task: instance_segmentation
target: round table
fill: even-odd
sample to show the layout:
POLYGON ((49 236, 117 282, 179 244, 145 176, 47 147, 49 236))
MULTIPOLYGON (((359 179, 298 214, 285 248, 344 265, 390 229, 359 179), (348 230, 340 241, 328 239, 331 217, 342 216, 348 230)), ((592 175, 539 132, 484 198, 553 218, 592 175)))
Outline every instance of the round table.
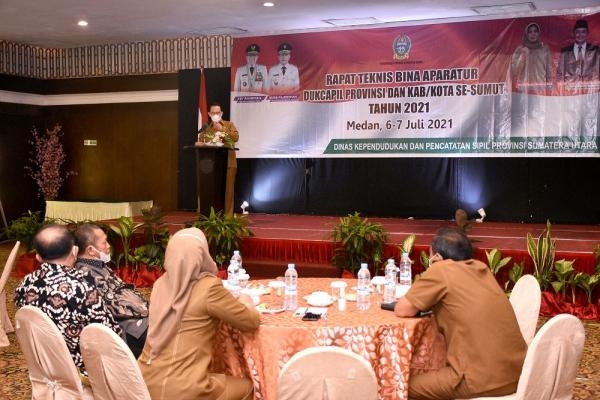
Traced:
MULTIPOLYGON (((304 321, 292 311, 261 315, 261 325, 256 332, 242 333, 223 322, 219 329, 214 350, 213 371, 232 375, 249 377, 254 381, 255 399, 277 400, 277 380, 280 369, 295 353, 305 348, 315 346, 337 346, 349 349, 362 356, 370 362, 378 379, 380 399, 406 399, 410 374, 440 368, 445 364, 445 345, 432 317, 418 318, 402 318, 395 316, 393 312, 380 309, 377 295, 372 295, 371 307, 364 311, 356 310, 356 302, 347 301, 345 311, 339 311, 336 302, 328 307, 326 316, 317 321, 304 321)), ((331 282, 340 279, 320 278, 298 278, 298 307, 310 307, 304 297, 315 291, 330 291, 331 282)), ((349 279, 347 292, 352 293, 357 280, 349 279)), ((261 300, 267 302, 273 294, 266 294, 261 300)), ((268 287, 268 280, 259 282, 268 287)))

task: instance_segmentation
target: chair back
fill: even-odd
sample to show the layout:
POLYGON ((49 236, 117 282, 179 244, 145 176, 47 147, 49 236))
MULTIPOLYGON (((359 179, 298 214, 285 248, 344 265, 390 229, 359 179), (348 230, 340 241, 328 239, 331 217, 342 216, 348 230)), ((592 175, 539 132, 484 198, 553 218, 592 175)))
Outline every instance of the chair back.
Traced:
POLYGON ((580 320, 571 314, 559 314, 546 322, 540 329, 529 346, 523 367, 515 398, 537 400, 564 400, 571 399, 578 366, 581 358, 585 339, 585 330, 580 320))
POLYGON ((6 296, 5 287, 14 266, 20 245, 20 241, 17 241, 14 246, 9 255, 1 275, 0 276, 0 347, 7 346, 9 345, 9 341, 5 334, 14 332, 14 328, 8 314, 6 303, 6 296))
POLYGON ((15 315, 16 327, 16 335, 19 342, 27 364, 32 388, 32 399, 44 400, 49 399, 72 400, 93 399, 91 391, 83 386, 79 373, 75 365, 62 335, 52 320, 41 310, 35 307, 27 305, 18 310, 15 315))
POLYGON ((585 340, 585 330, 580 320, 571 314, 559 314, 546 322, 537 333, 528 348, 516 392, 507 396, 473 398, 470 400, 490 400, 494 399, 513 400, 571 400, 573 387, 585 340))
POLYGON ((101 324, 93 323, 84 327, 80 337, 80 349, 93 391, 95 400, 150 400, 150 396, 136 359, 124 341, 111 329, 101 324))
POLYGON ((349 399, 374 400, 378 399, 378 388, 376 376, 369 362, 365 359, 349 350, 333 346, 324 346, 307 348, 297 353, 285 364, 280 372, 278 380, 278 400, 345 400, 349 399))
POLYGON ((528 274, 523 276, 516 282, 509 299, 515 313, 522 334, 527 344, 530 344, 534 337, 538 320, 541 303, 541 291, 538 280, 532 275, 528 274))

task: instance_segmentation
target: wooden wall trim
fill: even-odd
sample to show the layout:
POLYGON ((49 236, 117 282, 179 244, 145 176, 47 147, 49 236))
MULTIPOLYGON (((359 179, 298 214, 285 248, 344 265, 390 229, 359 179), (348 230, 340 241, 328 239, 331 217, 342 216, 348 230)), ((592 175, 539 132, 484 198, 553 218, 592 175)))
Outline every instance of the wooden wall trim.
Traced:
POLYGON ((186 69, 230 67, 233 39, 229 36, 203 36, 201 37, 167 39, 142 42, 119 43, 70 48, 46 48, 0 40, 0 73, 40 79, 62 79, 113 76, 175 73, 180 70, 186 69))
POLYGON ((44 106, 69 105, 94 104, 129 103, 158 102, 178 101, 178 90, 137 91, 102 93, 67 94, 53 95, 43 95, 8 91, 0 90, 0 102, 44 106))

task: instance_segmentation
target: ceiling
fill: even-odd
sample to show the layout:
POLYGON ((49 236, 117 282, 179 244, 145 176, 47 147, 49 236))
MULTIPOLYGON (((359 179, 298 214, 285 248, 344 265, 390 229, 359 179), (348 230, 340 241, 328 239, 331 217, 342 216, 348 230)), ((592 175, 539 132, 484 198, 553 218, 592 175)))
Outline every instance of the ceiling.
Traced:
POLYGON ((263 0, 104 0, 93 1, 71 0, 0 0, 0 40, 29 44, 44 47, 74 47, 102 44, 207 35, 258 36, 279 33, 318 30, 344 29, 324 21, 331 19, 369 19, 373 26, 398 25, 412 21, 441 22, 445 21, 502 18, 559 14, 600 12, 600 0, 532 0, 535 10, 520 12, 504 8, 489 15, 478 14, 471 7, 515 4, 520 0, 273 0, 275 7, 262 7, 263 0), (78 19, 86 19, 90 24, 84 28, 77 26, 78 19))

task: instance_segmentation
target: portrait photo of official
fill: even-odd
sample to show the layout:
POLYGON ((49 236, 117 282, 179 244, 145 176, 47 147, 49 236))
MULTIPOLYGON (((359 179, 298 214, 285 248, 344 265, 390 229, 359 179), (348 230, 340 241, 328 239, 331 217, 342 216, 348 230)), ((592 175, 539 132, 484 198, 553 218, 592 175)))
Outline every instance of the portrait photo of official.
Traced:
POLYGON ((586 19, 578 19, 573 26, 571 43, 560 50, 556 76, 557 84, 562 93, 569 96, 569 100, 564 111, 564 122, 561 127, 561 136, 568 137, 575 141, 579 140, 594 141, 598 132, 600 121, 598 117, 599 107, 599 91, 598 83, 600 79, 600 46, 596 43, 590 42, 589 37, 591 27, 586 19))
POLYGON ((260 52, 260 47, 256 44, 253 43, 246 47, 246 56, 247 64, 244 65, 237 68, 235 77, 233 90, 236 91, 263 92, 267 87, 267 70, 265 65, 258 64, 258 60, 260 52))
POLYGON ((269 70, 268 79, 268 83, 270 91, 276 93, 294 92, 299 89, 300 85, 299 72, 297 67, 289 62, 292 54, 292 48, 291 44, 284 42, 279 45, 277 49, 278 64, 273 66, 269 70))

